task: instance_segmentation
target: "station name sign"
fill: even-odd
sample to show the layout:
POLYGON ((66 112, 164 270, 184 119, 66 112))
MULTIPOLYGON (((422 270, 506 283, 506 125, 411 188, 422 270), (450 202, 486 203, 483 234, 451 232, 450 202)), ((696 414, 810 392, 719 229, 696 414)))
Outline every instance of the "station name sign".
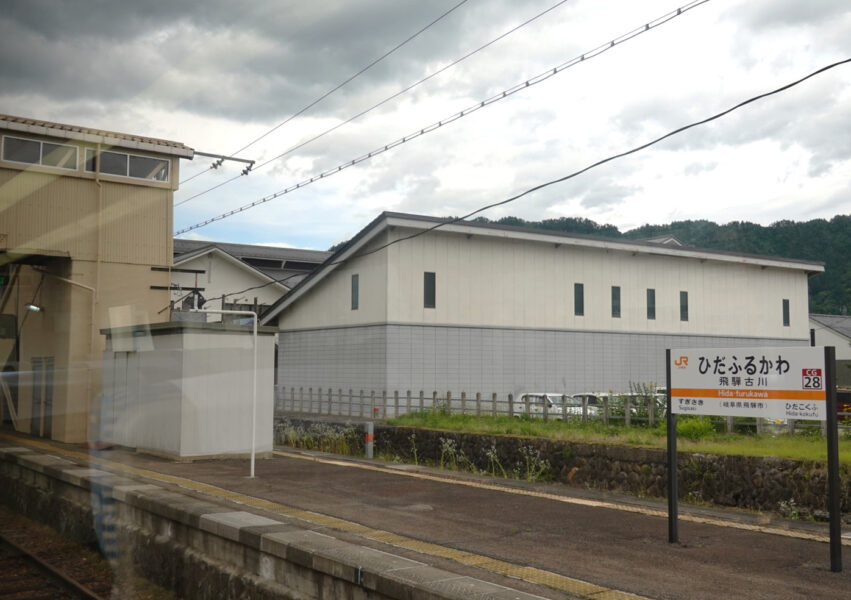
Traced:
POLYGON ((755 348, 727 348, 671 349, 670 354, 670 371, 671 409, 673 413, 685 414, 760 417, 768 419, 793 419, 826 420, 825 352, 823 347, 759 347, 755 348))

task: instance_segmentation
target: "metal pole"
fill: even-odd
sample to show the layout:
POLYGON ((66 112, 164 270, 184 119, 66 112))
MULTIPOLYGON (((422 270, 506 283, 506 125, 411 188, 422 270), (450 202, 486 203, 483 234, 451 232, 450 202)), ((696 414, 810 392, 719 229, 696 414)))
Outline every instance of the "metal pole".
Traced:
POLYGON ((257 398, 256 394, 257 388, 257 332, 258 320, 257 313, 253 311, 246 311, 201 309, 194 308, 189 311, 214 314, 248 315, 253 317, 253 369, 252 392, 252 413, 251 436, 250 469, 250 478, 255 478, 255 459, 256 437, 256 410, 257 398))
POLYGON ((253 371, 252 394, 252 423, 251 446, 250 479, 255 477, 255 463, 256 441, 257 383, 257 330, 258 326, 257 317, 257 313, 253 313, 253 371))
POLYGON ((671 397, 671 362, 670 349, 666 349, 667 406, 667 443, 668 465, 668 531, 669 543, 678 543, 678 472, 677 449, 677 415, 673 413, 671 397))
POLYGON ((830 555, 831 571, 836 572, 842 571, 841 549, 841 508, 839 466, 838 441, 838 429, 835 362, 835 347, 829 346, 824 348, 826 404, 828 483, 828 499, 830 542, 830 555))

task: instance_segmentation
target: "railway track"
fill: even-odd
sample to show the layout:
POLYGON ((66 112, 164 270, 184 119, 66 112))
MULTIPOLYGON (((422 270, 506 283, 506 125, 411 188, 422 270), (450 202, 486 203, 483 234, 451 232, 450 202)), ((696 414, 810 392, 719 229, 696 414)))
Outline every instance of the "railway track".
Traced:
POLYGON ((85 584, 89 582, 78 581, 71 573, 70 566, 79 564, 80 559, 78 555, 60 554, 52 556, 49 563, 18 544, 5 535, 0 534, 0 600, 10 599, 21 600, 105 600, 105 596, 99 594, 85 584))

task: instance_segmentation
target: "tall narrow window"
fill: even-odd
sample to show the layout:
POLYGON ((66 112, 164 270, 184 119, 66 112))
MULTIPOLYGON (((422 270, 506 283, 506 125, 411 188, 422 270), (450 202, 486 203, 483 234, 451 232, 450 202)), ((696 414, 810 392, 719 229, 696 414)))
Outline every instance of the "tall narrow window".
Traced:
POLYGON ((584 284, 580 283, 574 283, 574 314, 577 316, 584 316, 584 284))
POLYGON ((655 289, 649 288, 646 291, 647 317, 648 320, 655 320, 656 316, 656 306, 655 289))
POLYGON ((688 298, 688 291, 680 291, 680 321, 689 321, 688 298))
POLYGON ((784 328, 790 326, 790 301, 787 299, 783 299, 782 302, 783 324, 784 328))
POLYGON ((436 277, 434 272, 424 272, 424 308, 436 308, 436 277))
POLYGON ((620 286, 611 286, 611 313, 613 318, 621 318, 621 290, 620 286))
POLYGON ((351 310, 357 310, 359 307, 359 274, 351 274, 351 310))

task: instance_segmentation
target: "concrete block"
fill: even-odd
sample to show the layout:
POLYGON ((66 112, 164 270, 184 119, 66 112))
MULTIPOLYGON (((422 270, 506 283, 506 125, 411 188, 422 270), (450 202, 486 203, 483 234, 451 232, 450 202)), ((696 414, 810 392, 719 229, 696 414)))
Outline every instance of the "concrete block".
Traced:
POLYGON ((199 528, 201 519, 205 515, 210 515, 220 513, 232 512, 232 509, 210 502, 191 497, 185 497, 185 501, 180 504, 177 521, 192 528, 199 528))
POLYGON ((491 583, 468 577, 433 581, 425 584, 423 588, 433 593, 438 597, 444 599, 473 600, 477 599, 486 600, 542 600, 542 597, 524 593, 491 583))
POLYGON ((56 467, 67 468, 70 466, 76 466, 73 462, 54 456, 28 453, 30 454, 25 454, 15 455, 16 462, 23 467, 25 467, 37 472, 41 473, 45 472, 45 467, 56 467))
POLYGON ((313 563, 309 548, 316 548, 329 547, 335 544, 342 544, 339 540, 330 536, 313 531, 293 527, 291 531, 267 534, 262 536, 260 551, 274 555, 287 560, 298 558, 297 565, 310 567, 313 563))
POLYGON ((12 446, 8 446, 4 447, 0 447, 0 457, 5 457, 5 455, 17 455, 24 454, 33 452, 29 448, 12 446))
POLYGON ((400 569, 422 567, 424 563, 411 560, 385 552, 347 543, 340 543, 316 550, 313 561, 313 568, 317 570, 347 581, 359 584, 364 580, 367 572, 378 573, 384 573, 400 569))
POLYGON ((226 512, 211 514, 206 514, 201 517, 199 523, 199 528, 227 539, 238 542, 240 541, 240 530, 245 527, 275 525, 284 525, 280 521, 276 521, 268 518, 243 511, 237 511, 233 512, 226 512))
POLYGON ((242 528, 239 533, 239 542, 245 545, 258 550, 260 549, 263 535, 280 532, 292 531, 296 529, 292 524, 282 523, 271 525, 262 525, 250 526, 242 528))
POLYGON ((413 598, 427 600, 443 598, 436 593, 427 592, 429 585, 452 580, 459 580, 465 577, 429 566, 418 566, 420 567, 403 568, 380 574, 369 572, 364 573, 363 586, 380 594, 394 598, 413 598))
POLYGON ((116 500, 123 502, 126 502, 130 493, 135 492, 142 494, 156 490, 160 490, 163 489, 159 486, 151 484, 144 484, 133 483, 125 485, 117 485, 112 488, 112 497, 116 500))
POLYGON ((97 469, 89 468, 78 468, 74 469, 66 469, 62 470, 62 480, 77 486, 85 488, 90 488, 90 482, 96 478, 106 477, 110 475, 108 472, 97 469))

